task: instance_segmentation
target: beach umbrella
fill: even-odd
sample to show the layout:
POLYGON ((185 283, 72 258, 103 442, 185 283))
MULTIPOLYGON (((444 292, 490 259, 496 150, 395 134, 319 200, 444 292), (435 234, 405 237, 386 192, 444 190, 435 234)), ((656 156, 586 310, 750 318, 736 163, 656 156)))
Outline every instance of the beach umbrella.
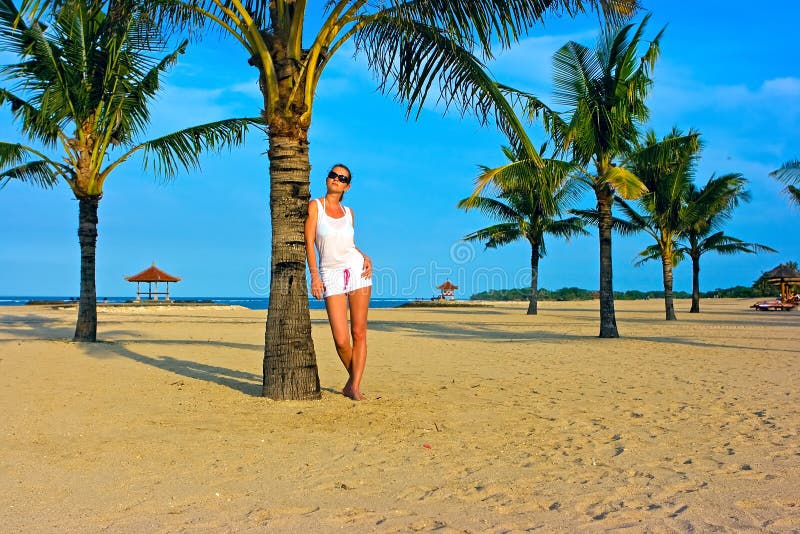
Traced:
POLYGON ((782 264, 764 274, 765 282, 775 285, 780 285, 781 291, 781 299, 785 301, 789 300, 792 296, 790 293, 790 286, 796 284, 800 284, 800 271, 792 268, 786 265, 782 264))

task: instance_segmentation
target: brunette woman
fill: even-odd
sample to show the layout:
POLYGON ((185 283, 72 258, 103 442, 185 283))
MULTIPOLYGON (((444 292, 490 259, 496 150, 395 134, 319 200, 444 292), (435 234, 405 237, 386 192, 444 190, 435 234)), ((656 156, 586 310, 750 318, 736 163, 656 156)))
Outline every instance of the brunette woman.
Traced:
POLYGON ((367 352, 367 316, 372 284, 372 264, 370 259, 354 245, 354 218, 352 210, 342 205, 343 194, 349 190, 352 176, 348 166, 337 164, 331 168, 326 180, 326 196, 310 201, 308 208, 308 217, 305 224, 305 244, 311 279, 311 294, 318 299, 324 298, 336 350, 350 377, 341 392, 352 400, 364 400, 360 387, 365 367, 367 352))

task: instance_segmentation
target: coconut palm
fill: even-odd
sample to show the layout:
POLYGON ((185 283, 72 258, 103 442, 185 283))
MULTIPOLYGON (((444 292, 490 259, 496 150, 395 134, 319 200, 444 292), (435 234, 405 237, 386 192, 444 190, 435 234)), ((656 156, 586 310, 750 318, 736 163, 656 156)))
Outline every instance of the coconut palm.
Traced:
POLYGON ((686 198, 687 207, 686 227, 675 250, 676 261, 680 261, 685 256, 690 256, 692 263, 692 301, 690 313, 699 313, 700 287, 699 277, 701 256, 709 252, 727 255, 742 253, 777 252, 773 249, 762 244, 748 242, 732 236, 726 235, 722 229, 730 219, 735 209, 740 203, 749 201, 750 195, 745 188, 748 181, 739 173, 731 173, 717 177, 712 175, 705 185, 699 189, 692 183, 686 198))
POLYGON ((659 55, 659 45, 663 29, 648 43, 643 38, 649 19, 649 15, 637 26, 632 24, 603 31, 595 49, 571 41, 557 51, 553 58, 555 104, 566 107, 565 114, 559 114, 536 98, 528 98, 527 109, 532 118, 542 115, 546 129, 561 149, 569 152, 572 158, 582 169, 580 175, 595 192, 599 242, 600 278, 600 338, 618 337, 614 306, 612 252, 613 203, 616 196, 631 199, 643 193, 646 189, 632 172, 620 165, 622 159, 631 152, 639 134, 638 127, 648 119, 649 111, 645 101, 652 85, 651 72, 659 55))
POLYGON ((106 182, 114 170, 135 154, 141 153, 145 167, 168 179, 174 177, 179 170, 197 167, 202 151, 240 144, 249 125, 260 123, 260 119, 232 119, 193 127, 146 141, 140 140, 150 120, 148 106, 160 89, 160 78, 186 49, 185 40, 163 58, 154 57, 154 53, 168 50, 147 14, 134 2, 117 2, 115 11, 104 11, 99 4, 71 1, 61 3, 47 23, 25 21, 11 0, 0 0, 0 48, 17 56, 19 62, 4 66, 0 72, 6 84, 0 91, 0 105, 7 104, 29 143, 0 142, 0 185, 16 180, 50 188, 62 180, 68 184, 79 203, 79 238, 81 254, 80 301, 74 340, 95 342, 97 325, 95 274, 95 255, 99 205, 106 182))
POLYGON ((784 191, 790 202, 800 206, 800 177, 800 160, 793 160, 783 164, 780 168, 769 174, 786 185, 784 191))
POLYGON ((537 165, 529 161, 528 155, 503 146, 503 151, 510 163, 496 168, 482 167, 483 171, 478 179, 478 188, 473 195, 460 201, 457 206, 466 210, 475 208, 488 216, 503 222, 472 232, 464 240, 485 242, 486 248, 494 248, 522 239, 528 240, 531 248, 531 293, 527 314, 536 315, 538 311, 538 261, 546 255, 545 234, 567 239, 580 234, 586 234, 583 220, 578 217, 560 218, 565 209, 577 201, 580 194, 578 182, 568 179, 573 166, 567 162, 542 158, 542 165, 537 165), (487 182, 491 182, 497 191, 496 198, 481 196, 477 193, 484 188, 487 182))
MULTIPOLYGON (((658 140, 653 130, 647 133, 642 148, 630 157, 630 169, 642 182, 648 191, 636 200, 638 211, 624 199, 617 199, 623 212, 633 227, 650 235, 655 241, 662 268, 666 320, 676 320, 673 299, 673 267, 675 263, 675 245, 686 226, 686 218, 692 215, 688 211, 700 209, 705 198, 698 198, 694 204, 686 204, 700 151, 699 134, 691 131, 686 135, 674 128, 663 140, 658 140)), ((644 250, 640 264, 652 258, 651 250, 644 250)))
MULTIPOLYGON (((380 88, 405 103, 409 114, 419 113, 433 90, 442 108, 456 107, 461 113, 471 109, 481 121, 493 120, 531 154, 535 153, 513 111, 485 70, 481 58, 491 57, 491 45, 508 46, 549 12, 573 14, 589 7, 598 9, 612 22, 630 15, 637 7, 637 0, 388 0, 377 2, 362 0, 327 0, 323 20, 313 22, 314 33, 305 34, 309 2, 302 0, 149 0, 150 5, 180 6, 178 17, 196 16, 232 36, 241 44, 252 66, 258 68, 260 89, 263 95, 263 119, 268 126, 270 173, 270 203, 272 234, 270 305, 266 326, 263 395, 275 399, 318 399, 320 388, 308 309, 303 230, 309 196, 309 133, 320 76, 346 43, 353 42, 357 53, 363 54, 377 77, 380 88)), ((32 4, 46 4, 48 0, 31 0, 32 4)))

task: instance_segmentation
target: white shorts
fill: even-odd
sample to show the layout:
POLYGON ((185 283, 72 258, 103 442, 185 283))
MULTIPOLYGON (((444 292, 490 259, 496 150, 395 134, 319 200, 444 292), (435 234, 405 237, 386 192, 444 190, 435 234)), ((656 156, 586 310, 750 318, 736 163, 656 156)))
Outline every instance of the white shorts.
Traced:
POLYGON ((324 287, 323 298, 341 294, 347 294, 355 290, 372 286, 372 281, 371 277, 362 277, 363 269, 363 259, 359 256, 358 261, 353 263, 349 267, 330 269, 321 269, 320 274, 324 287))

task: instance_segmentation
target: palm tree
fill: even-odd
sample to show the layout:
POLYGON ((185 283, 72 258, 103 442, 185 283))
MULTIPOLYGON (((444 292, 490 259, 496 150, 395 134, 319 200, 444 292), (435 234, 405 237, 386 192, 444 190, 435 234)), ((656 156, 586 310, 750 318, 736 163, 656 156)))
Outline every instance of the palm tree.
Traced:
MULTIPOLYGON (((700 149, 699 134, 691 131, 686 135, 674 128, 663 140, 659 141, 653 131, 647 133, 643 147, 631 156, 630 169, 642 182, 648 191, 636 201, 641 211, 635 209, 623 199, 617 199, 633 228, 649 234, 655 241, 662 268, 666 320, 676 320, 673 299, 673 267, 676 261, 674 250, 677 240, 684 230, 687 211, 696 210, 706 200, 700 197, 693 206, 686 203, 700 149)), ((652 251, 648 249, 640 253, 640 264, 652 258, 652 251)))
POLYGON ((527 109, 532 118, 543 116, 545 127, 561 149, 570 151, 572 158, 582 169, 581 175, 595 193, 598 228, 600 271, 600 338, 619 337, 614 308, 612 254, 612 207, 616 195, 626 198, 635 198, 646 190, 633 173, 618 164, 630 152, 639 135, 638 127, 647 120, 649 113, 645 100, 652 85, 650 74, 659 55, 659 45, 663 29, 647 44, 644 40, 644 34, 649 18, 648 14, 638 26, 632 25, 604 30, 594 51, 576 42, 569 42, 557 51, 553 59, 556 104, 567 107, 564 115, 555 112, 536 98, 528 98, 527 109), (644 52, 638 51, 646 44, 644 52))
POLYGON ((728 255, 740 253, 777 252, 766 245, 747 242, 735 237, 726 235, 722 229, 739 203, 749 201, 750 195, 745 189, 747 181, 740 173, 730 173, 718 177, 712 176, 700 190, 692 183, 686 197, 686 226, 683 234, 675 249, 676 262, 686 255, 692 259, 692 301, 690 313, 699 313, 700 287, 699 282, 701 255, 711 252, 728 255))
POLYGON ((796 187, 800 184, 800 160, 793 160, 783 164, 780 168, 770 173, 770 175, 786 185, 784 191, 790 202, 800 206, 800 187, 796 187))
MULTIPOLYGON (((636 0, 388 0, 376 3, 365 0, 327 0, 325 16, 313 34, 305 36, 307 0, 149 0, 149 4, 183 7, 175 16, 182 20, 195 15, 235 38, 248 54, 250 64, 258 69, 260 89, 263 95, 263 120, 268 125, 272 240, 270 302, 265 338, 263 396, 275 399, 314 399, 321 395, 309 315, 303 232, 309 197, 309 133, 320 76, 345 43, 353 41, 357 52, 365 55, 379 82, 380 89, 406 104, 408 114, 419 114, 433 87, 442 108, 457 107, 461 113, 471 109, 483 122, 494 119, 502 130, 532 155, 536 152, 497 84, 490 78, 479 57, 490 58, 492 45, 509 46, 548 12, 574 14, 588 7, 599 9, 612 23, 630 15, 638 6, 636 0)), ((32 4, 46 4, 48 0, 31 0, 32 4)))
POLYGON ((113 171, 136 153, 143 153, 144 166, 167 178, 172 178, 180 170, 198 166, 200 153, 207 149, 215 150, 242 143, 247 128, 261 119, 233 119, 193 127, 144 142, 139 141, 150 119, 147 107, 160 89, 160 77, 186 49, 185 41, 165 57, 158 59, 152 53, 166 50, 166 43, 161 40, 147 13, 134 2, 116 2, 116 10, 103 12, 100 5, 70 0, 61 4, 46 25, 38 21, 26 22, 11 0, 0 0, 0 48, 18 56, 20 62, 4 66, 1 72, 8 85, 0 89, 0 105, 8 104, 24 136, 30 140, 30 144, 0 142, 0 185, 16 180, 50 188, 63 178, 79 202, 79 239, 81 251, 80 300, 74 340, 95 342, 97 326, 95 274, 95 255, 99 205, 106 181, 113 171), (61 156, 49 155, 58 148, 61 156))
POLYGON ((542 158, 543 165, 534 165, 524 154, 503 146, 503 151, 510 163, 497 168, 482 167, 483 171, 478 180, 478 188, 473 195, 460 201, 458 207, 467 210, 474 208, 502 222, 476 231, 466 236, 464 240, 485 242, 486 248, 495 248, 524 238, 529 242, 531 249, 531 293, 527 314, 536 316, 538 305, 538 261, 546 255, 545 233, 566 239, 579 234, 587 234, 583 227, 584 223, 578 216, 559 219, 566 206, 578 201, 580 183, 569 179, 572 165, 566 162, 542 158), (477 194, 490 181, 498 191, 497 199, 477 194))

